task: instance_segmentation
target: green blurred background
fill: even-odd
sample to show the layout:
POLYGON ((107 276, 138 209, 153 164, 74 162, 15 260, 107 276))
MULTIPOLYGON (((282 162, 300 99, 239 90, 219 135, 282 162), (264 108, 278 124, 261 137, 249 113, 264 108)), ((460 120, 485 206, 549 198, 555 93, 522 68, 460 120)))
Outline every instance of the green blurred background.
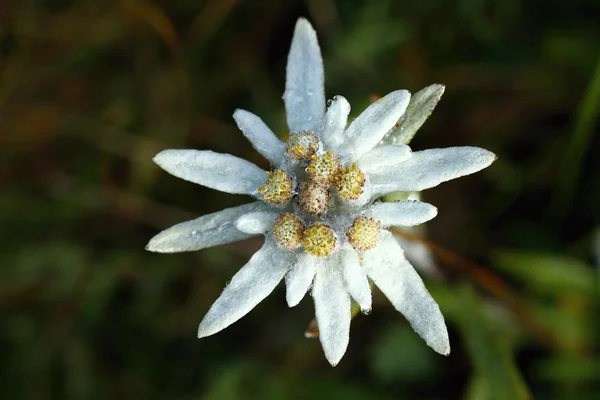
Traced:
POLYGON ((600 333, 597 258, 600 253, 600 143, 597 115, 600 108, 600 3, 596 0, 430 0, 414 1, 125 0, 4 0, 0 1, 0 363, 0 399, 600 399, 600 333), (340 93, 349 99, 355 116, 375 97, 403 87, 413 92, 433 83, 445 83, 446 92, 434 113, 411 144, 414 149, 466 145, 483 146, 499 155, 499 160, 485 171, 422 193, 425 200, 439 207, 439 216, 428 224, 428 246, 437 260, 438 275, 421 274, 448 320, 452 349, 450 357, 439 356, 427 347, 378 292, 373 314, 354 318, 348 352, 336 369, 327 364, 317 340, 303 338, 314 313, 310 298, 288 310, 281 287, 238 323, 213 337, 196 340, 196 326, 229 279, 261 244, 257 239, 192 253, 163 255, 146 252, 143 247, 155 233, 178 222, 250 200, 241 196, 227 195, 174 178, 152 163, 153 154, 167 148, 199 148, 232 153, 268 167, 236 128, 231 116, 237 106, 258 114, 281 136, 287 134, 282 99, 286 57, 295 20, 305 15, 317 28, 325 61, 327 97, 340 93))

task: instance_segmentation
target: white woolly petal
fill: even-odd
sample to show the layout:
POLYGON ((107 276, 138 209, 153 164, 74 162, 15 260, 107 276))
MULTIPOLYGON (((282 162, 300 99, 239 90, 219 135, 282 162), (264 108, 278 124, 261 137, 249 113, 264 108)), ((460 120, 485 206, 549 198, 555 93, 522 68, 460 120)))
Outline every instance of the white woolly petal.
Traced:
POLYGON ((278 213, 262 211, 258 211, 245 214, 239 217, 235 222, 235 227, 242 232, 249 234, 263 234, 271 229, 274 221, 280 214, 278 213))
POLYGON ((321 268, 317 268, 312 294, 314 299, 315 305, 316 318, 319 330, 319 337, 326 357, 332 366, 336 366, 344 354, 348 346, 351 316, 351 301, 345 286, 340 266, 336 264, 333 257, 328 257, 329 262, 321 268))
POLYGON ((424 123, 431 114, 433 110, 439 101, 445 89, 444 85, 436 84, 427 87, 412 95, 407 110, 391 130, 386 134, 381 143, 384 144, 408 144, 412 139, 418 130, 424 123))
POLYGON ((298 258, 296 263, 286 276, 286 299, 289 307, 294 307, 300 302, 307 292, 312 284, 316 270, 322 262, 321 260, 307 253, 302 253, 298 258))
POLYGON ((272 164, 276 166, 282 165, 285 160, 285 143, 279 140, 277 137, 259 117, 245 110, 238 109, 234 112, 233 117, 236 122, 238 127, 244 135, 251 143, 256 150, 272 164))
POLYGON ((368 174, 375 173, 383 173, 392 165, 400 163, 410 158, 412 152, 409 146, 403 145, 396 146, 396 145, 377 146, 360 158, 357 162, 357 166, 364 172, 368 174))
POLYGON ((367 276, 365 272, 361 266, 358 253, 349 246, 340 250, 340 261, 343 267, 343 276, 348 290, 353 299, 358 303, 363 312, 371 312, 372 302, 371 291, 367 276))
POLYGON ((319 127, 325 111, 324 74, 322 59, 316 33, 310 24, 306 19, 300 18, 296 25, 288 58, 286 74, 286 86, 283 98, 285 104, 288 126, 292 134, 307 130, 314 131, 319 127))
POLYGON ((161 232, 151 239, 146 248, 147 250, 162 253, 171 253, 200 250, 201 249, 246 239, 254 235, 239 231, 234 225, 234 222, 242 215, 253 211, 270 209, 268 205, 262 202, 257 202, 226 209, 189 221, 177 224, 161 232))
POLYGON ((342 96, 335 96, 330 103, 320 128, 320 137, 324 144, 326 149, 336 153, 339 146, 343 143, 344 137, 344 133, 351 107, 347 100, 342 96))
POLYGON ((199 326, 198 331, 198 337, 200 338, 214 334, 226 328, 244 316, 272 292, 277 285, 283 278, 292 263, 295 256, 295 252, 282 252, 272 240, 267 239, 263 247, 251 257, 248 263, 237 272, 205 316, 199 326))
POLYGON ((377 145, 386 133, 390 130, 405 111, 410 99, 410 93, 405 90, 399 90, 390 93, 383 97, 373 103, 352 122, 344 134, 344 142, 338 153, 348 161, 354 161, 358 159, 377 145))
POLYGON ((391 226, 413 226, 421 224, 434 218, 437 214, 437 208, 430 204, 418 201, 399 201, 397 202, 380 202, 375 204, 365 211, 365 216, 379 220, 384 227, 391 226))
MULTIPOLYGON (((429 248, 425 245, 423 243, 412 240, 405 239, 395 235, 394 237, 404 251, 406 257, 419 273, 422 273, 428 276, 441 279, 442 275, 437 265, 434 257, 429 248)), ((409 232, 416 228, 408 228, 409 232)))
POLYGON ((378 195, 399 191, 420 191, 434 187, 446 181, 477 172, 489 166, 497 158, 494 153, 481 148, 464 146, 466 147, 454 147, 413 152, 411 157, 404 162, 390 167, 385 171, 370 176, 371 182, 374 186, 374 193, 378 195))
POLYGON ((390 301, 397 310, 403 314, 417 333, 424 339, 427 344, 437 352, 444 355, 450 354, 450 347, 447 330, 444 319, 438 306, 425 287, 421 279, 414 269, 405 258, 401 248, 389 232, 383 232, 380 242, 376 248, 364 254, 363 259, 363 265, 368 275, 390 301))
POLYGON ((153 160, 162 168, 176 177, 214 189, 229 193, 240 194, 254 194, 267 178, 265 171, 245 160, 228 154, 223 154, 210 151, 184 150, 164 150, 155 156, 153 160))

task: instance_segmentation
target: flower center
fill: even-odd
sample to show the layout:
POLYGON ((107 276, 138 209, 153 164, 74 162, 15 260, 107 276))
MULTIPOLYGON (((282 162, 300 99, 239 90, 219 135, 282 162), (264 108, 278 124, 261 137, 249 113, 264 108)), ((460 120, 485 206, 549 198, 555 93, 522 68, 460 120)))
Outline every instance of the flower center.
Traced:
POLYGON ((380 221, 362 216, 355 219, 352 225, 347 232, 347 237, 351 245, 358 251, 365 251, 374 248, 377 244, 381 226, 380 221))
POLYGON ((277 170, 273 172, 266 172, 267 176, 267 181, 257 190, 263 197, 264 201, 274 204, 280 205, 286 203, 292 196, 293 192, 293 183, 291 177, 281 170, 277 170))
POLYGON ((294 214, 281 214, 273 223, 273 235, 277 244, 283 248, 291 250, 297 248, 301 243, 303 237, 304 225, 301 219, 294 214))
POLYGON ((302 209, 311 215, 315 216, 320 215, 326 212, 329 205, 330 195, 327 187, 324 186, 312 181, 303 181, 300 186, 298 196, 298 204, 302 209))
POLYGON ((324 257, 330 255, 335 250, 337 239, 332 229, 326 225, 320 222, 316 222, 304 231, 302 242, 302 244, 305 250, 314 256, 319 257, 324 257))
POLYGON ((342 168, 340 160, 331 151, 327 151, 326 153, 319 156, 314 155, 311 157, 311 161, 309 165, 306 169, 306 171, 311 179, 322 184, 327 185, 333 182, 335 177, 340 173, 342 168))
POLYGON ((350 167, 344 168, 341 174, 336 177, 335 188, 341 198, 348 200, 354 200, 360 197, 363 192, 363 187, 365 180, 365 174, 353 163, 350 167))
POLYGON ((319 142, 315 133, 308 131, 292 134, 291 134, 286 145, 286 150, 285 154, 292 159, 298 161, 309 161, 319 148, 319 142))

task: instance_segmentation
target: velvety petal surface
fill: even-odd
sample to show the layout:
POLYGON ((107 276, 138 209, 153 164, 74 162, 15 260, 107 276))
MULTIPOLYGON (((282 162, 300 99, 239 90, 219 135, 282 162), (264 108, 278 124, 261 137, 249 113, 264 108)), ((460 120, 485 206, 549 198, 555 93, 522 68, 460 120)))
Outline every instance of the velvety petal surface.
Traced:
POLYGON ((154 161, 162 168, 171 174, 182 179, 224 192, 236 194, 254 194, 261 185, 265 182, 267 177, 265 172, 254 164, 240 158, 227 154, 223 154, 210 151, 184 150, 165 150, 154 156, 154 161))
POLYGON ((238 109, 234 112, 233 117, 236 122, 238 127, 244 135, 251 143, 255 149, 273 165, 278 166, 282 165, 285 160, 285 143, 279 140, 270 128, 257 116, 245 110, 238 109))
POLYGON ((335 153, 338 147, 343 143, 344 137, 344 132, 347 124, 348 118, 351 108, 347 100, 342 96, 335 96, 330 102, 319 131, 319 135, 324 144, 326 150, 331 150, 335 153))
POLYGON ((381 202, 373 204, 364 214, 365 216, 379 220, 384 227, 391 226, 413 226, 421 224, 434 218, 437 214, 437 208, 430 204, 418 201, 399 201, 397 202, 381 202))
POLYGON ((427 344, 437 352, 444 355, 450 354, 450 347, 447 330, 444 319, 438 306, 425 287, 421 279, 414 269, 405 258, 401 248, 389 232, 383 232, 380 244, 374 249, 363 254, 363 265, 368 275, 379 289, 383 292, 397 310, 403 314, 417 333, 424 339, 427 344))
POLYGON ((497 158, 494 153, 481 148, 464 146, 466 147, 454 147, 413 152, 411 157, 402 163, 391 166, 387 170, 380 173, 370 175, 370 179, 373 186, 373 190, 376 195, 380 195, 400 191, 420 191, 434 187, 443 182, 477 172, 489 166, 497 158))
POLYGON ((367 313, 371 311, 372 301, 371 291, 367 276, 360 264, 359 255, 352 247, 347 246, 340 250, 339 258, 343 269, 343 275, 348 291, 352 297, 359 305, 362 311, 367 313))
POLYGON ((286 276, 286 300, 289 307, 294 307, 301 301, 311 286, 316 272, 317 267, 322 266, 323 261, 305 252, 304 252, 299 255, 295 264, 286 276))
POLYGON ((257 234, 263 234, 270 230, 271 230, 273 223, 280 214, 276 212, 262 211, 254 211, 240 216, 235 222, 235 227, 239 230, 245 233, 254 235, 257 234))
POLYGON ((375 173, 384 173, 389 166, 397 164, 407 160, 411 156, 412 152, 409 146, 403 145, 395 146, 397 145, 386 145, 382 146, 377 146, 360 158, 357 162, 357 166, 364 172, 368 174, 375 173))
POLYGON ((344 133, 344 143, 337 149, 337 153, 346 161, 355 161, 375 147, 403 114, 407 107, 410 99, 410 93, 405 90, 399 90, 390 93, 374 102, 355 119, 344 133))
POLYGON ((266 210, 271 207, 261 201, 252 203, 226 209, 189 221, 183 222, 173 226, 161 232, 152 238, 146 247, 147 250, 162 253, 173 253, 189 251, 193 251, 246 239, 254 235, 239 231, 234 224, 237 219, 242 215, 253 211, 266 210))
POLYGON ((286 76, 286 85, 283 97, 287 116, 288 127, 292 133, 296 133, 307 130, 316 131, 321 123, 325 110, 324 73, 323 63, 316 33, 308 21, 301 17, 296 24, 287 63, 286 76))
MULTIPOLYGON (((336 366, 348 348, 351 316, 351 300, 345 285, 340 265, 331 262, 323 268, 317 268, 312 293, 314 299, 315 305, 316 318, 319 330, 319 338, 323 348, 326 357, 332 366, 336 366)), ((328 260, 334 261, 335 257, 328 257, 328 260)))
POLYGON ((272 292, 288 271, 294 260, 296 252, 282 252, 272 240, 267 239, 262 248, 251 257, 248 263, 237 272, 208 312, 200 324, 198 330, 198 337, 200 338, 214 334, 226 328, 244 316, 272 292))
POLYGON ((382 144, 390 144, 401 145, 408 144, 412 139, 418 130, 428 118, 439 101, 445 90, 445 86, 440 84, 435 84, 427 87, 412 95, 406 111, 390 131, 383 137, 382 144))

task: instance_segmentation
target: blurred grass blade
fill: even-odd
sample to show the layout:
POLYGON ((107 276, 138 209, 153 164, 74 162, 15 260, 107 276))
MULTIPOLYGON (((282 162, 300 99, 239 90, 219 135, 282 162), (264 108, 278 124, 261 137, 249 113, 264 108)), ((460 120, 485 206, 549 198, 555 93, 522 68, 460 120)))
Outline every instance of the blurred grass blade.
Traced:
POLYGON ((560 170, 560 174, 555 188, 555 192, 548 213, 558 224, 562 221, 571 209, 574 195, 579 178, 581 167, 593 136, 594 128, 600 114, 600 61, 599 59, 589 85, 575 117, 575 121, 571 138, 567 145, 564 158, 560 170))
POLYGON ((540 293, 554 295, 568 293, 578 294, 590 299, 595 293, 595 282, 593 269, 579 260, 562 255, 545 253, 506 251, 494 254, 494 264, 501 270, 512 275, 526 284, 528 288, 540 293))
POLYGON ((486 387, 491 399, 498 400, 519 400, 532 399, 529 391, 523 380, 513 359, 513 355, 508 342, 503 340, 495 328, 487 321, 481 304, 481 300, 477 298, 472 288, 464 287, 462 291, 455 293, 457 303, 455 311, 450 313, 453 320, 457 323, 460 333, 474 365, 474 375, 481 378, 482 382, 479 384, 486 387))

